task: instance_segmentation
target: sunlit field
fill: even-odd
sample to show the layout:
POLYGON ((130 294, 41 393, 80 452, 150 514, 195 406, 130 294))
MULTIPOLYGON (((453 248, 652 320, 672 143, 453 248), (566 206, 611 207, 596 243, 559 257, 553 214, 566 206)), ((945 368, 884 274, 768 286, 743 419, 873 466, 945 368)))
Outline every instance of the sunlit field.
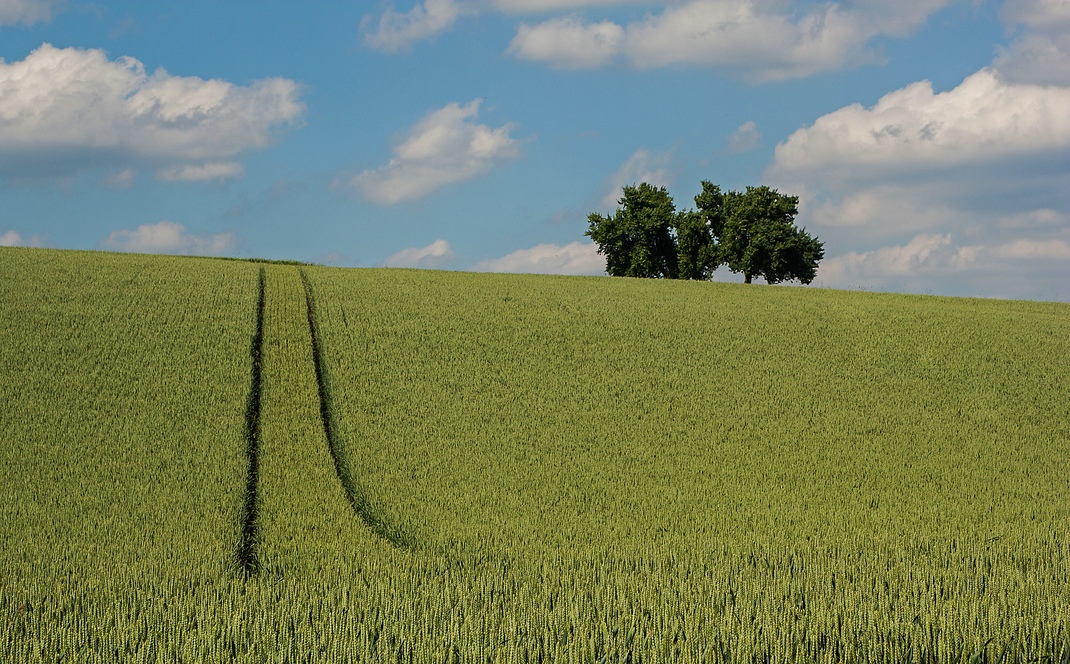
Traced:
POLYGON ((0 661, 624 662, 1070 661, 1070 305, 672 281, 331 268, 205 259, 0 248, 0 661))

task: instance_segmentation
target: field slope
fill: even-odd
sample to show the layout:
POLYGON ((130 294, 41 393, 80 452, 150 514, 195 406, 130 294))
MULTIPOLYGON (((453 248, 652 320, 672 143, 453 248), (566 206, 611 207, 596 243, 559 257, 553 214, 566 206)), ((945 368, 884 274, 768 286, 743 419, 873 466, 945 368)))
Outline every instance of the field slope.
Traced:
POLYGON ((7 661, 784 661, 1070 661, 1070 306, 1058 304, 921 297, 726 284, 389 270, 350 270, 231 261, 0 248, 0 659, 7 661), (250 446, 251 405, 260 423, 250 446))

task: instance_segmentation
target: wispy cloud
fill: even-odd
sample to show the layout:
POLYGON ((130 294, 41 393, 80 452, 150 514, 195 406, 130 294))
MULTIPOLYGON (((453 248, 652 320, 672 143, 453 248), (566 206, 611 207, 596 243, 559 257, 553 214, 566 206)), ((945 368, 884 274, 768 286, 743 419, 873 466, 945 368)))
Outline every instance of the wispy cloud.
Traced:
POLYGON ((564 69, 590 69, 619 63, 642 69, 682 64, 718 68, 755 82, 807 76, 817 72, 854 66, 879 59, 868 46, 876 37, 905 37, 952 0, 902 0, 896 3, 862 2, 792 3, 755 0, 449 0, 423 0, 404 13, 389 8, 381 14, 366 16, 361 26, 366 44, 383 51, 398 51, 448 30, 463 16, 488 12, 541 15, 558 13, 537 23, 521 22, 506 52, 511 56, 564 69), (648 15, 625 24, 607 18, 588 20, 578 13, 629 5, 650 8, 648 15))
POLYGON ((58 2, 54 0, 0 0, 0 25, 30 24, 50 20, 55 13, 58 2))
POLYGON ((993 244, 960 244, 953 241, 953 235, 949 234, 918 234, 902 245, 889 245, 861 252, 853 251, 831 257, 819 265, 817 284, 827 287, 972 294, 979 284, 989 295, 1007 297, 1040 297, 1045 300, 1068 296, 1065 276, 1070 274, 1070 243, 1063 240, 1038 241, 1020 238, 993 244))
POLYGON ((244 168, 241 164, 233 162, 219 162, 200 165, 190 165, 171 167, 157 172, 160 179, 167 181, 220 181, 240 177, 244 174, 244 168))
POLYGON ((574 275, 599 275, 605 273, 605 257, 599 254, 597 245, 592 242, 581 242, 577 241, 566 245, 540 244, 528 249, 518 250, 499 258, 482 261, 472 267, 474 271, 574 275))
POLYGON ((0 246, 9 247, 25 246, 32 247, 41 247, 45 244, 44 240, 41 236, 35 235, 24 240, 20 233, 14 230, 9 230, 0 235, 0 246))
POLYGON ((361 24, 365 42, 372 48, 388 52, 394 52, 406 49, 416 42, 433 36, 450 28, 458 17, 464 13, 464 5, 454 0, 426 0, 416 4, 409 12, 401 13, 388 8, 377 20, 371 15, 365 16, 361 24))
POLYGON ((457 259, 457 255, 446 240, 438 239, 429 245, 422 247, 407 248, 392 255, 384 261, 384 267, 405 267, 431 269, 444 267, 457 259))
POLYGON ((202 255, 226 255, 236 246, 237 238, 233 232, 205 235, 197 235, 188 233, 183 225, 170 221, 164 220, 154 224, 142 224, 134 230, 114 230, 98 244, 103 249, 125 252, 202 255))
POLYGON ((1009 28, 1019 32, 1008 46, 1000 47, 994 65, 1002 77, 1010 82, 1070 86, 1070 3, 1065 0, 1008 0, 1003 6, 1003 17, 1009 28))
POLYGON ((619 24, 608 20, 586 22, 574 16, 552 18, 537 24, 521 24, 507 52, 518 58, 546 63, 559 68, 593 68, 616 62, 643 69, 682 64, 717 67, 754 82, 792 78, 865 63, 876 59, 866 46, 878 36, 904 36, 926 21, 929 15, 946 4, 947 0, 918 0, 896 3, 894 12, 877 3, 818 3, 795 7, 786 3, 732 2, 725 0, 692 0, 688 2, 644 3, 665 8, 629 24, 619 24))
POLYGON ((756 148, 760 142, 761 136, 754 121, 748 121, 739 126, 733 133, 728 136, 726 147, 729 152, 736 153, 741 153, 750 151, 756 148))
POLYGON ((520 154, 520 142, 510 136, 511 126, 492 127, 476 123, 481 100, 477 99, 463 106, 453 103, 430 113, 416 124, 401 143, 394 148, 393 157, 387 165, 338 180, 336 186, 356 189, 368 200, 381 205, 389 205, 421 198, 447 185, 475 177, 516 159, 520 154))
POLYGON ((640 149, 635 152, 608 178, 603 196, 600 201, 602 208, 606 210, 615 209, 622 194, 622 188, 627 185, 634 185, 644 182, 657 186, 668 186, 672 184, 672 177, 669 170, 673 154, 672 150, 660 152, 651 152, 645 149, 640 149))

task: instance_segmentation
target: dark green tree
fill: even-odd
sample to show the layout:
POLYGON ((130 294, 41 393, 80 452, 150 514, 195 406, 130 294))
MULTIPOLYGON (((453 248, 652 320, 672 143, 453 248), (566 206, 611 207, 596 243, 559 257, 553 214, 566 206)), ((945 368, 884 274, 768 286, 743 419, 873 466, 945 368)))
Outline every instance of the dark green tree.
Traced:
POLYGON ((719 265, 726 264, 732 272, 742 273, 748 285, 758 275, 773 284, 796 279, 807 285, 815 278, 818 263, 823 257, 823 243, 796 226, 793 221, 798 213, 798 197, 783 195, 767 186, 747 187, 745 192, 722 192, 719 186, 703 180, 701 193, 695 197, 696 211, 676 211, 673 201, 664 187, 657 188, 647 183, 624 187, 620 206, 612 216, 590 213, 588 235, 606 258, 608 274, 615 276, 708 280, 719 265))
POLYGON ((716 243, 709 225, 701 213, 692 211, 683 211, 678 213, 674 225, 677 247, 678 277, 682 279, 709 280, 718 264, 716 243))
POLYGON ((762 276, 770 285, 795 279, 807 285, 815 278, 818 263, 823 257, 823 243, 795 225, 794 220, 798 212, 798 197, 784 195, 766 186, 748 187, 745 192, 729 192, 722 197, 721 206, 724 222, 718 237, 718 257, 731 271, 744 274, 745 283, 751 283, 753 277, 762 276))
POLYGON ((677 216, 674 204, 665 187, 657 188, 645 182, 635 186, 624 186, 620 206, 611 217, 592 212, 588 217, 589 229, 586 233, 599 247, 598 251, 607 258, 606 270, 612 276, 659 278, 678 278, 678 264, 677 246, 673 231, 677 216))
POLYGON ((714 185, 708 181, 701 181, 702 192, 694 198, 698 211, 714 239, 720 238, 725 222, 725 211, 724 204, 725 196, 718 185, 714 185))

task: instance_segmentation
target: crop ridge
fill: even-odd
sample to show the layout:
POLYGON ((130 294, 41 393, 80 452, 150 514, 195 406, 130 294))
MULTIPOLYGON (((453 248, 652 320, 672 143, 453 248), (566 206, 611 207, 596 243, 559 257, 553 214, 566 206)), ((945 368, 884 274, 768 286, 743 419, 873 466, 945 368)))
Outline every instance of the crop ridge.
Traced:
POLYGON ((356 481, 347 461, 341 452, 331 419, 330 395, 327 386, 326 369, 323 361, 321 344, 317 333, 315 300, 310 282, 304 270, 299 269, 305 292, 308 320, 316 378, 318 388, 321 419, 324 431, 337 476, 354 511, 372 531, 396 548, 403 549, 412 549, 415 544, 414 537, 395 525, 389 523, 371 501, 356 481))
POLYGON ((243 521, 241 541, 238 556, 239 565, 246 575, 255 574, 258 570, 257 540, 258 534, 258 505, 260 421, 262 385, 262 351, 264 334, 264 319, 266 288, 265 283, 265 271, 262 266, 259 271, 256 329, 251 345, 252 366, 249 395, 247 403, 245 429, 247 464, 246 484, 243 507, 243 521))

